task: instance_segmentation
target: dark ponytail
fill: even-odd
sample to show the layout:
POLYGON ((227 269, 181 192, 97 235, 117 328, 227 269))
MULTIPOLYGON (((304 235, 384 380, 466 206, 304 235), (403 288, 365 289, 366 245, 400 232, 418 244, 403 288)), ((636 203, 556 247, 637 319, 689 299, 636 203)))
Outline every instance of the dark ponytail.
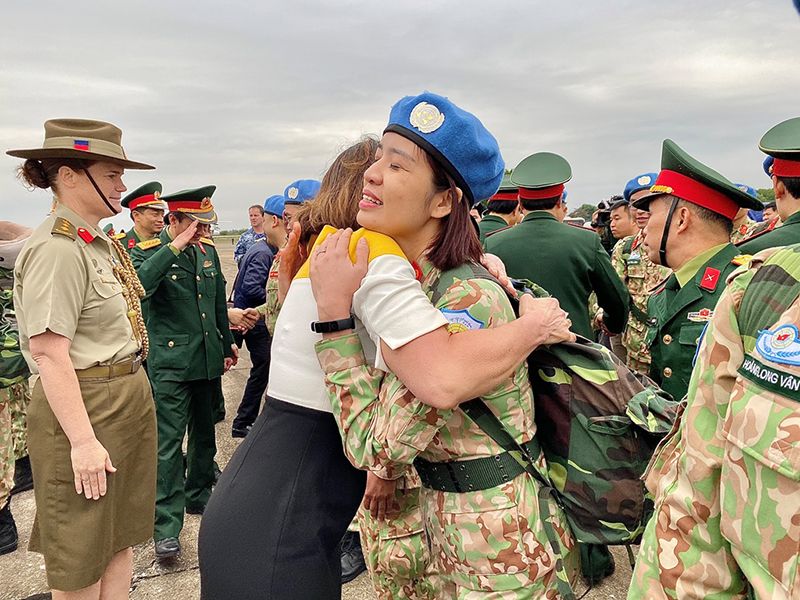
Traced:
POLYGON ((26 159, 24 163, 17 168, 17 175, 28 188, 33 189, 37 188, 46 189, 51 188, 55 191, 58 172, 62 166, 66 166, 77 172, 87 168, 92 165, 94 161, 84 159, 66 158, 47 158, 43 159, 26 159))

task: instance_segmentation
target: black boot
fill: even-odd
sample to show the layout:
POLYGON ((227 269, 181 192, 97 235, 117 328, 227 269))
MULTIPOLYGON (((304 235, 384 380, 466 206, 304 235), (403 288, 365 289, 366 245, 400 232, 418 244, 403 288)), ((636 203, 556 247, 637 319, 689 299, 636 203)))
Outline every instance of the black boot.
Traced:
POLYGON ((25 456, 15 461, 15 466, 14 485, 11 491, 11 495, 33 489, 34 485, 29 456, 25 456))
POLYGON ((10 498, 4 507, 0 512, 0 555, 10 553, 16 550, 18 545, 18 535, 16 525, 10 510, 10 498))
POLYGON ((341 544, 341 555, 342 583, 347 583, 351 581, 366 570, 366 566, 362 551, 359 534, 360 533, 348 531, 343 538, 341 544))

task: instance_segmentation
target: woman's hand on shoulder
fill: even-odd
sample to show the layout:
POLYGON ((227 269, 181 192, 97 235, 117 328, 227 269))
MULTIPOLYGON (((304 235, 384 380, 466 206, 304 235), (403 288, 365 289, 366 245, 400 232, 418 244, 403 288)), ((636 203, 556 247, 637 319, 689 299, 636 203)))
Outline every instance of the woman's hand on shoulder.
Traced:
POLYGON ((356 262, 352 262, 349 253, 349 248, 352 230, 348 228, 331 234, 312 252, 310 274, 313 293, 317 303, 319 319, 325 321, 347 318, 350 314, 353 296, 360 286, 369 266, 369 246, 365 239, 360 239, 356 247, 356 262))
POLYGON ((72 446, 70 456, 73 470, 76 493, 85 495, 87 499, 97 500, 106 494, 107 488, 107 480, 106 471, 113 474, 116 470, 106 449, 96 438, 72 446))
POLYGON ((537 345, 546 345, 564 342, 574 342, 577 336, 569 330, 572 324, 566 312, 561 308, 557 299, 553 298, 536 298, 528 294, 521 294, 519 308, 520 316, 537 338, 541 340, 537 345))

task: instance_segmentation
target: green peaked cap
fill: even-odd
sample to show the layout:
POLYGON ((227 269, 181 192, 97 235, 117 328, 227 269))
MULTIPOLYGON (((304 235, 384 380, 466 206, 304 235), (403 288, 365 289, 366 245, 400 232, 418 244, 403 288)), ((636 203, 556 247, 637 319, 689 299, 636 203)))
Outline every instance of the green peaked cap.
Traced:
POLYGON ((562 184, 573 178, 571 168, 566 159, 554 153, 548 152, 540 152, 531 155, 521 161, 513 171, 509 181, 518 188, 537 189, 550 187, 562 184))
POLYGON ((670 177, 664 171, 673 171, 721 194, 740 208, 760 210, 764 207, 761 202, 740 189, 723 175, 694 158, 670 139, 665 139, 662 146, 661 171, 655 183, 650 189, 650 194, 644 196, 633 203, 636 208, 646 210, 652 200, 658 196, 665 194, 671 194, 688 202, 701 206, 732 219, 734 217, 726 213, 725 202, 718 202, 713 193, 701 194, 702 198, 698 197, 695 189, 667 179, 670 177))
POLYGON ((777 158, 781 158, 796 161, 800 160, 800 117, 795 117, 782 122, 776 125, 764 134, 759 143, 759 149, 763 152, 777 158))
POLYGON ((181 212, 193 219, 203 223, 213 224, 217 222, 217 216, 210 198, 216 190, 216 186, 211 185, 198 188, 184 190, 162 197, 162 200, 166 202, 169 208, 170 212, 181 212))
POLYGON ((132 210, 145 207, 164 210, 166 207, 160 196, 162 189, 161 183, 154 181, 143 185, 126 195, 121 201, 122 207, 132 210))
POLYGON ((511 174, 504 174, 498 190, 498 192, 503 192, 507 193, 516 191, 519 187, 511 181, 511 174))

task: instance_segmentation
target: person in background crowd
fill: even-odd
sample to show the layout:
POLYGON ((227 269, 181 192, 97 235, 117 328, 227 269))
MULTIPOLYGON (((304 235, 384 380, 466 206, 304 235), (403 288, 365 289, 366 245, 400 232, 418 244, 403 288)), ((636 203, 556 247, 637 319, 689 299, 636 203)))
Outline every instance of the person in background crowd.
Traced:
MULTIPOLYGON (((259 319, 251 329, 245 333, 234 333, 234 340, 240 348, 246 341, 252 365, 242 398, 232 425, 232 437, 241 438, 246 436, 260 411, 262 398, 267 387, 270 363, 270 355, 272 340, 264 322, 259 319)), ((267 279, 278 248, 270 244, 271 230, 266 230, 264 239, 255 242, 241 260, 233 291, 234 308, 242 309, 255 308, 265 303, 267 279)), ((266 201, 264 207, 265 214, 274 219, 283 212, 283 196, 273 196, 266 201)), ((285 232, 282 220, 278 220, 279 231, 285 232)))
POLYGON ((98 221, 119 214, 121 195, 127 190, 122 180, 124 169, 152 169, 150 165, 128 160, 121 144, 122 130, 106 122, 78 119, 54 119, 46 122, 43 148, 7 151, 10 155, 26 159, 18 171, 22 180, 33 188, 51 189, 56 199, 54 211, 31 235, 17 258, 14 271, 14 305, 18 321, 20 348, 32 373, 40 375, 33 386, 28 415, 29 451, 35 483, 36 512, 29 549, 43 554, 53 600, 116 598, 128 597, 133 567, 132 546, 146 541, 152 531, 155 488, 156 426, 151 389, 141 364, 150 346, 138 302, 144 293, 125 249, 100 230, 98 221))
POLYGON ((239 354, 228 323, 224 280, 218 256, 212 240, 206 237, 217 218, 211 199, 215 185, 173 193, 163 197, 169 208, 169 224, 157 238, 137 244, 131 255, 146 294, 148 305, 147 327, 152 340, 148 371, 154 391, 158 428, 158 480, 154 528, 155 554, 158 559, 175 557, 181 552, 179 536, 183 525, 184 514, 202 514, 209 497, 214 479, 214 457, 216 453, 214 412, 218 397, 218 379, 236 363, 239 354), (182 442, 188 427, 188 440, 186 466, 182 454, 182 442))
POLYGON ((764 203, 764 209, 762 214, 763 218, 763 222, 772 222, 779 218, 777 210, 777 205, 775 201, 764 203))
POLYGON ((520 220, 519 201, 516 187, 510 180, 510 174, 505 174, 498 190, 488 201, 486 213, 479 223, 480 238, 481 244, 485 243, 486 236, 494 232, 513 226, 520 220))
MULTIPOLYGON (((737 213, 733 221, 733 229, 730 240, 732 244, 737 244, 751 237, 758 229, 759 223, 748 216, 752 209, 741 208, 737 213)), ((745 184, 736 183, 737 188, 758 200, 758 195, 755 189, 745 184)))
POLYGON ((154 181, 143 185, 127 195, 122 199, 121 206, 130 210, 130 215, 134 224, 120 240, 124 248, 130 253, 135 245, 142 241, 146 241, 157 237, 164 227, 165 203, 159 198, 163 188, 159 182, 154 181))
POLYGON ((238 265, 250 247, 257 241, 265 238, 263 226, 264 226, 264 208, 260 205, 254 205, 249 207, 248 211, 250 228, 241 235, 236 245, 234 252, 234 260, 238 265))

